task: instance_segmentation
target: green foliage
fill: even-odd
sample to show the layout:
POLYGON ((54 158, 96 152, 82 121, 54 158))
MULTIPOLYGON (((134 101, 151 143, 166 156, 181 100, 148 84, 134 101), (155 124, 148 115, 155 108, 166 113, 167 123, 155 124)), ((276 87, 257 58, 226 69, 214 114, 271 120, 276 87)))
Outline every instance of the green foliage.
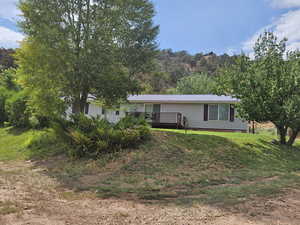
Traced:
POLYGON ((56 130, 57 134, 68 140, 72 147, 69 152, 72 157, 79 158, 85 157, 92 158, 96 158, 106 153, 110 153, 118 151, 121 149, 133 147, 150 137, 150 130, 145 121, 143 121, 134 118, 126 117, 117 124, 115 125, 109 123, 105 120, 101 120, 97 118, 90 118, 82 114, 73 114, 69 121, 62 120, 55 122, 53 128, 56 130))
POLYGON ((149 94, 150 93, 163 93, 169 88, 173 86, 173 83, 171 79, 170 73, 164 72, 155 72, 151 73, 143 73, 138 76, 138 80, 139 80, 143 89, 143 93, 149 94))
POLYGON ((151 2, 147 0, 123 0, 113 1, 109 0, 97 1, 83 0, 75 1, 71 0, 59 1, 46 0, 42 1, 34 0, 21 0, 19 6, 24 18, 20 25, 27 38, 23 43, 17 53, 19 67, 18 72, 22 77, 24 88, 31 93, 31 106, 42 115, 56 117, 64 112, 63 106, 74 104, 75 113, 84 112, 88 95, 92 95, 99 99, 111 104, 127 97, 129 93, 135 93, 141 90, 135 77, 139 73, 150 70, 153 58, 156 53, 156 44, 155 39, 159 28, 153 25, 154 8, 151 2))
POLYGON ((27 98, 22 91, 12 96, 8 101, 7 105, 8 117, 10 125, 20 128, 25 128, 30 126, 29 117, 30 119, 30 112, 28 111, 27 104, 27 98))
POLYGON ((142 117, 135 117, 131 116, 127 116, 123 118, 114 126, 114 127, 118 129, 125 129, 132 128, 136 126, 146 126, 148 125, 144 118, 142 117))
POLYGON ((20 86, 17 83, 16 69, 12 68, 3 71, 0 76, 0 86, 6 88, 7 90, 16 91, 20 90, 20 86))
POLYGON ((13 55, 15 52, 15 50, 11 49, 0 48, 0 73, 10 68, 16 68, 16 65, 14 61, 13 55))
MULTIPOLYGON (((267 32, 260 36, 254 48, 255 61, 245 56, 239 57, 235 64, 223 70, 218 80, 218 90, 219 94, 225 94, 234 96, 241 100, 238 106, 240 116, 247 120, 253 120, 259 122, 273 122, 279 131, 281 144, 286 144, 286 135, 288 127, 295 128, 296 134, 300 127, 300 91, 299 87, 300 77, 300 56, 298 52, 286 52, 286 39, 279 41, 273 33, 267 32)), ((295 139, 291 138, 288 144, 292 145, 295 139)))
POLYGON ((160 50, 156 58, 156 72, 152 73, 146 73, 139 76, 139 79, 145 89, 144 92, 148 94, 162 93, 166 93, 177 94, 176 90, 174 90, 180 81, 181 80, 186 80, 184 79, 191 76, 194 74, 206 74, 210 77, 214 77, 219 69, 229 65, 233 64, 237 56, 230 56, 226 54, 221 55, 217 55, 213 52, 206 54, 200 53, 192 55, 185 51, 174 52, 170 48, 165 50, 160 50))
POLYGON ((176 93, 181 94, 212 94, 215 89, 216 84, 214 79, 213 77, 203 73, 199 73, 201 74, 195 74, 183 78, 178 81, 176 89, 176 93))
POLYGON ((27 106, 27 99, 26 94, 22 91, 20 86, 17 81, 16 69, 11 68, 3 71, 0 75, 0 126, 2 126, 5 122, 9 122, 11 126, 22 127, 29 127, 29 120, 30 112, 27 106))
POLYGON ((29 117, 30 126, 31 128, 36 129, 40 129, 49 128, 50 126, 51 119, 47 117, 34 115, 31 115, 30 119, 29 117))
POLYGON ((5 106, 6 106, 7 96, 8 98, 7 94, 7 90, 4 88, 0 87, 0 126, 3 126, 4 122, 6 122, 8 118, 7 112, 5 106))

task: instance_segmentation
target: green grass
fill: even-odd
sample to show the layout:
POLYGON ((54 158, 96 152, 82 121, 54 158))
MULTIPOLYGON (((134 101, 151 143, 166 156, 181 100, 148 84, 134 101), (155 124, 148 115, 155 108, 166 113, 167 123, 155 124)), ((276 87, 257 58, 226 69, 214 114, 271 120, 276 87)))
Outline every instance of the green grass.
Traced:
POLYGON ((77 191, 92 191, 102 198, 115 197, 149 202, 185 204, 200 203, 230 205, 258 198, 270 198, 282 193, 288 188, 298 188, 300 181, 300 155, 299 142, 292 149, 272 144, 272 139, 277 138, 269 134, 251 134, 189 131, 173 130, 165 130, 153 129, 152 139, 138 148, 104 156, 97 160, 71 160, 66 157, 56 157, 68 148, 58 139, 54 135, 51 130, 18 132, 10 128, 0 129, 0 145, 0 160, 19 160, 34 159, 38 160, 42 158, 48 162, 40 165, 46 167, 50 176, 54 177, 63 185, 77 191))
POLYGON ((39 158, 46 158, 54 155, 63 152, 66 147, 61 141, 57 140, 52 130, 47 130, 40 131, 36 130, 23 130, 10 127, 6 128, 0 128, 0 161, 25 160, 39 158))

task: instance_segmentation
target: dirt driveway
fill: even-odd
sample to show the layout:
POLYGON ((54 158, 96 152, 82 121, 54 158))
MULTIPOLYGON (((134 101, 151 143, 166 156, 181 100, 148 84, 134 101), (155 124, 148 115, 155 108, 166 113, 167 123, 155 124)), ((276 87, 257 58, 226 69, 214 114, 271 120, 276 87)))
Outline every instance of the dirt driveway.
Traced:
POLYGON ((265 225, 300 225, 300 191, 294 190, 287 190, 287 194, 276 199, 263 201, 261 200, 237 206, 231 209, 224 209, 220 207, 203 205, 195 205, 187 207, 181 207, 177 205, 164 205, 153 203, 146 203, 116 199, 97 199, 95 193, 86 192, 76 193, 63 187, 54 179, 46 175, 41 168, 36 169, 31 162, 6 163, 0 162, 0 225, 90 225, 103 224, 107 225, 120 224, 178 224, 182 225, 195 224, 236 225, 248 225, 252 224, 265 225))

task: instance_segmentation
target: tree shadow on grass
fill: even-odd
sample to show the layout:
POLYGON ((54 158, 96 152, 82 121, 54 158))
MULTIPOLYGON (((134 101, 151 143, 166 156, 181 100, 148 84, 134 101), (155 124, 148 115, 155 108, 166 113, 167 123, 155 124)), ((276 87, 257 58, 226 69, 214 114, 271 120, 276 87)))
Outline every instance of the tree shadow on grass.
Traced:
POLYGON ((22 128, 10 127, 8 128, 7 129, 7 133, 11 135, 18 136, 24 133, 26 133, 24 132, 31 130, 28 128, 22 128))
POLYGON ((291 164, 300 164, 300 154, 292 152, 281 153, 281 147, 272 144, 264 140, 239 145, 226 138, 214 135, 200 134, 178 134, 162 132, 154 132, 153 139, 136 149, 127 150, 113 155, 106 155, 97 160, 72 160, 65 155, 61 155, 40 160, 33 157, 35 167, 44 167, 43 173, 57 180, 63 188, 77 192, 89 191, 94 193, 100 198, 112 198, 152 204, 175 204, 181 206, 190 206, 194 204, 205 204, 226 209, 256 198, 270 198, 279 194, 283 188, 296 186, 300 184, 300 178, 291 173, 300 168, 291 164), (287 161, 293 159, 292 163, 287 161))

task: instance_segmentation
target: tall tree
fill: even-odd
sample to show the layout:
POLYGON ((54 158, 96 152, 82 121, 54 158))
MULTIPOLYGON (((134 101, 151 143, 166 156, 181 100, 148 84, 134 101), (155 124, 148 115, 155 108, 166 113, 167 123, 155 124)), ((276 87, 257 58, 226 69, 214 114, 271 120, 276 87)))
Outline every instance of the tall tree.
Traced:
POLYGON ((57 104, 53 104, 53 109, 62 103, 60 99, 72 106, 75 112, 84 112, 89 94, 108 103, 113 103, 127 97, 128 93, 135 93, 139 91, 139 86, 135 79, 136 75, 148 69, 156 52, 156 44, 155 39, 158 32, 158 27, 153 25, 152 19, 155 13, 152 3, 146 0, 26 0, 21 0, 19 6, 22 12, 23 20, 20 25, 27 37, 17 54, 19 68, 18 72, 22 75, 24 87, 32 92, 33 100, 41 110, 51 111, 52 102, 56 100, 57 104))
POLYGON ((239 110, 240 115, 245 119, 260 122, 267 122, 271 121, 278 129, 280 136, 280 143, 292 145, 294 141, 293 134, 288 143, 286 139, 288 127, 293 128, 297 135, 299 130, 300 112, 300 90, 299 86, 300 82, 300 67, 299 54, 296 52, 287 52, 286 47, 286 39, 279 41, 275 35, 271 32, 266 32, 257 39, 254 49, 255 59, 253 60, 245 56, 241 56, 237 61, 235 65, 229 67, 223 70, 223 74, 219 76, 218 83, 218 90, 219 94, 226 94, 231 95, 240 99, 239 110))

